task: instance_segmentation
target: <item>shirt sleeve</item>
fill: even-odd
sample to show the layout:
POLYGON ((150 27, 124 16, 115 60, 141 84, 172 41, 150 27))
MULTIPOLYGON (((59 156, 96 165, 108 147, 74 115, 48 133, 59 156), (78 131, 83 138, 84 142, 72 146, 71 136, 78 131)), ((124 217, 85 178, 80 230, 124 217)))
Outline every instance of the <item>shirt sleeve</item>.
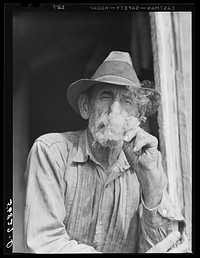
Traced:
POLYGON ((64 175, 64 169, 60 167, 61 162, 59 160, 58 149, 53 145, 50 146, 41 141, 36 141, 31 150, 27 161, 26 176, 26 191, 24 225, 24 241, 27 252, 32 253, 90 253, 97 252, 93 247, 82 244, 70 238, 66 231, 64 223, 65 214, 64 194, 66 185, 63 179, 64 175))
POLYGON ((186 226, 186 222, 184 218, 176 208, 173 203, 166 189, 167 187, 167 179, 162 167, 161 160, 161 155, 159 152, 158 165, 158 169, 162 172, 163 193, 161 201, 159 205, 153 209, 148 209, 145 205, 141 194, 141 203, 139 208, 140 220, 140 230, 139 249, 138 253, 144 253, 159 242, 163 240, 168 235, 172 232, 178 230, 182 233, 186 226))

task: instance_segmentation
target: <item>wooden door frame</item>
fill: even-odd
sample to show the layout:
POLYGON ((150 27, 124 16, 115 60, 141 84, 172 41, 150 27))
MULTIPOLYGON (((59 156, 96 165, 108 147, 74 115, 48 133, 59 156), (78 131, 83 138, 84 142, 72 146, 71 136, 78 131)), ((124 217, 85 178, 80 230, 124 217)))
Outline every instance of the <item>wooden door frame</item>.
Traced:
POLYGON ((159 132, 160 146, 163 159, 163 166, 168 178, 168 191, 177 209, 182 213, 186 220, 187 224, 186 231, 191 248, 192 196, 192 71, 192 51, 191 47, 192 33, 191 25, 192 16, 190 12, 149 12, 150 19, 154 65, 155 88, 161 93, 161 104, 158 116, 159 132))

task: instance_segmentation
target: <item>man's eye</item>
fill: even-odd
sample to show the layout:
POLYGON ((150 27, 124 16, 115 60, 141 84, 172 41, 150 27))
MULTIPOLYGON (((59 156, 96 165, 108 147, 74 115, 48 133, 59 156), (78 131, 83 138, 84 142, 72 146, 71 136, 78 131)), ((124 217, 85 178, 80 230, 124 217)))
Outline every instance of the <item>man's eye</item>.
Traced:
POLYGON ((110 98, 110 96, 108 95, 102 95, 100 98, 100 99, 105 100, 109 100, 110 98))
POLYGON ((127 100, 126 98, 125 103, 128 104, 132 105, 132 101, 131 100, 127 100))

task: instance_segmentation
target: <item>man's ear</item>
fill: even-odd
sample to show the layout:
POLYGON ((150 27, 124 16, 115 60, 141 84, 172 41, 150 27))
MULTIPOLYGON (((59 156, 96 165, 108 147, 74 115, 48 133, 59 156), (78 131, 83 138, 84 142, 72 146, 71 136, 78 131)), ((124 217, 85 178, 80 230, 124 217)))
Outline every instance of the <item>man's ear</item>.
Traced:
POLYGON ((78 104, 80 113, 82 118, 87 120, 89 117, 89 101, 88 96, 84 93, 83 93, 79 96, 78 100, 78 104))

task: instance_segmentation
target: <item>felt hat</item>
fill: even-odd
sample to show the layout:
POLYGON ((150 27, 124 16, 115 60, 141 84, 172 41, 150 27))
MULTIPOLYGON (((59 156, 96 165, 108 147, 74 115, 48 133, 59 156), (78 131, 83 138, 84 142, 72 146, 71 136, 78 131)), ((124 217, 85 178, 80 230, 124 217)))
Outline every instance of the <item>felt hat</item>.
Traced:
POLYGON ((86 91, 90 88, 98 84, 103 85, 116 85, 125 86, 129 90, 136 93, 137 99, 140 106, 145 106, 146 112, 146 116, 151 115, 157 111, 161 98, 160 93, 148 86, 151 85, 149 81, 145 81, 145 83, 140 82, 133 67, 132 61, 130 56, 128 52, 112 51, 104 61, 99 67, 91 78, 92 79, 80 79, 74 82, 68 87, 67 94, 67 98, 69 103, 74 110, 79 114, 78 99, 80 94, 86 91))

